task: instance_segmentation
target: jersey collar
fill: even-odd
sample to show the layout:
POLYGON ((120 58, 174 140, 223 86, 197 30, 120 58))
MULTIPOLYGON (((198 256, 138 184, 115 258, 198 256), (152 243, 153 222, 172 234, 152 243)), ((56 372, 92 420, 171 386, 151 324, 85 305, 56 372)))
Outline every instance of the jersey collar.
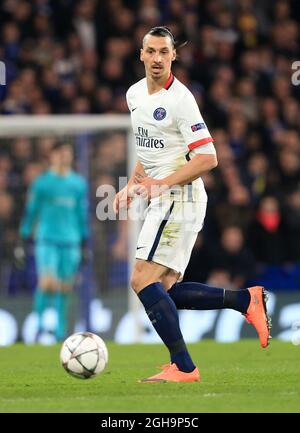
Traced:
POLYGON ((164 89, 168 90, 171 86, 173 83, 175 78, 172 73, 171 71, 170 74, 170 75, 167 81, 164 86, 164 89))

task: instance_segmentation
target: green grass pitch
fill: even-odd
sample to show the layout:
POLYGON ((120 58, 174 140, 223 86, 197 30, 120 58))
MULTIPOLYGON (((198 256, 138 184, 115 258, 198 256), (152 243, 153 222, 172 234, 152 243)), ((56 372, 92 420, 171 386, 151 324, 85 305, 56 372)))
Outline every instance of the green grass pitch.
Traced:
POLYGON ((60 365, 58 360, 60 345, 50 347, 17 345, 6 348, 0 348, 0 412, 147 412, 300 412, 300 347, 274 340, 266 350, 261 349, 257 340, 246 340, 231 344, 221 344, 207 339, 196 344, 189 345, 190 351, 200 370, 203 382, 187 384, 166 383, 138 384, 137 380, 159 371, 155 368, 168 360, 166 349, 161 345, 119 345, 109 342, 108 347, 110 359, 105 371, 94 379, 80 380, 68 375, 60 365))

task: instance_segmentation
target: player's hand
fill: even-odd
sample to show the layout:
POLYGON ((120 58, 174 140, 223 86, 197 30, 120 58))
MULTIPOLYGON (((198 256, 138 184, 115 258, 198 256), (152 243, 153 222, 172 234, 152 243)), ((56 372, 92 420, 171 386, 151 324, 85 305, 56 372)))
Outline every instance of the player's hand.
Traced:
POLYGON ((26 264, 27 258, 27 249, 25 241, 21 240, 19 240, 16 245, 13 251, 13 259, 15 268, 20 269, 18 270, 24 269, 26 264))
POLYGON ((134 183, 137 184, 142 182, 147 176, 142 174, 138 172, 136 172, 134 178, 134 183))
POLYGON ((116 194, 113 204, 113 208, 115 213, 118 214, 120 210, 120 209, 124 208, 127 210, 129 207, 133 199, 133 192, 126 186, 116 194))
POLYGON ((151 199, 159 196, 164 192, 169 189, 168 185, 165 185, 162 180, 155 179, 150 177, 144 177, 143 179, 139 180, 137 184, 133 187, 135 194, 139 195, 145 199, 151 199))

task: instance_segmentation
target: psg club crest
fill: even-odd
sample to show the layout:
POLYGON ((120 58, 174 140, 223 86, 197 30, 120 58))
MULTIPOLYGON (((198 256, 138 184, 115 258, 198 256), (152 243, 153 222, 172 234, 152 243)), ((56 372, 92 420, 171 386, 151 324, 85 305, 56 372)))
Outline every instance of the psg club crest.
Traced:
POLYGON ((153 114, 153 116, 155 120, 159 121, 163 120, 166 116, 166 110, 164 108, 160 107, 156 109, 155 110, 153 114))

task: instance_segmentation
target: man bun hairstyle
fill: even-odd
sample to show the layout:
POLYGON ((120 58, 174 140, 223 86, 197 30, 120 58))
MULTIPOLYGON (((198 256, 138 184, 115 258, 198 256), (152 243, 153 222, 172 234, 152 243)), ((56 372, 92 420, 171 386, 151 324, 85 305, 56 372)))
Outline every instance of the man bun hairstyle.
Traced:
POLYGON ((171 41, 173 48, 176 49, 181 48, 187 44, 187 40, 182 43, 176 41, 171 31, 168 27, 164 26, 157 26, 152 28, 148 31, 144 37, 143 42, 144 45, 145 38, 149 35, 159 37, 169 37, 171 41))

